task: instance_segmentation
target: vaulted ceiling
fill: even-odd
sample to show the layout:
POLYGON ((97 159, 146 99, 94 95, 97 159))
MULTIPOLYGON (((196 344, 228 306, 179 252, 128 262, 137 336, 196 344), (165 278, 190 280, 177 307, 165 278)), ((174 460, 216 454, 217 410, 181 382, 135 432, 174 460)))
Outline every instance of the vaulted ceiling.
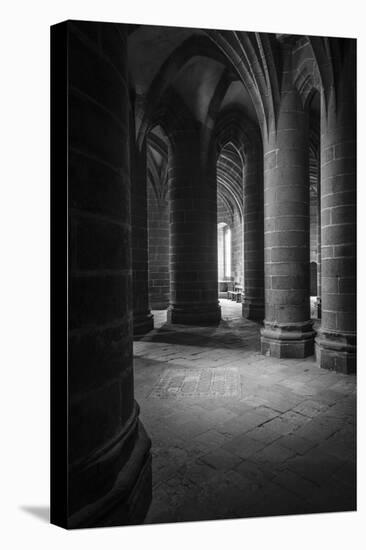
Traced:
MULTIPOLYGON (((342 57, 332 39, 263 33, 207 30, 190 28, 132 25, 129 29, 128 45, 130 86, 133 91, 136 139, 148 139, 148 176, 157 194, 164 196, 166 192, 167 176, 168 141, 156 115, 168 97, 174 97, 173 110, 186 110, 195 121, 203 127, 212 127, 222 111, 239 109, 250 123, 256 125, 263 137, 269 130, 270 122, 276 119, 281 89, 281 76, 284 45, 292 44, 295 67, 294 79, 304 102, 308 101, 312 115, 310 153, 310 185, 314 189, 318 166, 318 159, 320 94, 313 94, 314 90, 323 86, 325 96, 339 69, 342 57)), ((238 206, 238 181, 242 182, 242 159, 228 143, 221 154, 217 166, 217 174, 220 193, 238 206)))

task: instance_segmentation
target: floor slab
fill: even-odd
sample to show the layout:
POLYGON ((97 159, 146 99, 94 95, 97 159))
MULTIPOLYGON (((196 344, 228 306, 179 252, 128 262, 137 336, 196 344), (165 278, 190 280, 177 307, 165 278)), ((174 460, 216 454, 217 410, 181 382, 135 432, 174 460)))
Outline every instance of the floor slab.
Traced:
POLYGON ((135 393, 141 408, 141 418, 152 440, 153 498, 145 523, 154 523, 302 513, 354 510, 356 506, 355 420, 356 376, 320 370, 313 358, 299 360, 265 357, 260 354, 259 325, 241 318, 241 305, 221 299, 222 321, 218 327, 195 327, 166 324, 166 311, 154 312, 155 329, 134 345, 135 393))

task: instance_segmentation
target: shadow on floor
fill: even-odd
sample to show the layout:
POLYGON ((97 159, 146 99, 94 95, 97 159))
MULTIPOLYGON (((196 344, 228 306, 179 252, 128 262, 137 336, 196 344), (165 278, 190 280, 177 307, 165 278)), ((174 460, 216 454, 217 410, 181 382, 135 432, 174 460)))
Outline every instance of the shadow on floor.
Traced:
POLYGON ((50 522, 50 510, 49 506, 20 506, 20 509, 25 512, 31 515, 32 515, 42 521, 48 523, 50 522))
POLYGON ((149 333, 141 340, 145 342, 153 342, 175 344, 213 348, 228 347, 259 349, 259 327, 256 323, 245 320, 236 321, 221 321, 219 327, 192 327, 185 325, 172 325, 167 323, 149 333), (222 328, 226 331, 222 333, 222 328))
POLYGON ((223 303, 223 312, 227 317, 216 327, 193 327, 181 325, 170 325, 160 316, 161 325, 135 345, 135 394, 141 408, 141 419, 152 441, 153 500, 145 523, 157 523, 346 511, 356 510, 356 410, 355 406, 356 378, 318 368, 314 358, 281 360, 260 355, 260 325, 242 318, 231 317, 230 304, 223 303))

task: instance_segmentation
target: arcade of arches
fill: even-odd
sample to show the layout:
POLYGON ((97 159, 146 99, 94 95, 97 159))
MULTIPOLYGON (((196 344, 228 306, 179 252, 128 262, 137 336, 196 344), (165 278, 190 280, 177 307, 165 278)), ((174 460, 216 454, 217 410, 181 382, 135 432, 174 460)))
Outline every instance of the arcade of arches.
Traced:
MULTIPOLYGON (((296 470, 288 465, 269 472, 271 481, 287 472, 302 479, 306 490, 312 485, 322 492, 322 481, 301 477, 306 459, 321 466, 323 457, 332 457, 323 468, 333 474, 332 495, 326 486, 325 509, 307 500, 310 509, 293 506, 294 511, 332 510, 326 505, 337 502, 334 485, 353 495, 353 474, 335 481, 337 471, 350 471, 351 457, 323 449, 329 438, 337 436, 342 449, 350 450, 356 357, 356 225, 355 41, 350 39, 130 25, 67 22, 69 77, 70 330, 69 334, 70 420, 69 526, 142 523, 151 504, 153 477, 173 446, 174 430, 167 420, 165 427, 172 436, 163 450, 164 420, 176 418, 187 403, 186 423, 176 424, 181 439, 188 430, 184 462, 195 460, 202 464, 213 448, 219 458, 209 464, 212 477, 228 468, 218 499, 224 508, 226 493, 237 489, 249 448, 263 456, 260 437, 247 432, 267 425, 268 445, 284 459, 303 464, 296 470), (213 361, 228 354, 235 354, 234 366, 222 372, 224 391, 216 408, 213 394, 202 394, 212 440, 207 448, 200 433, 188 432, 198 415, 199 393, 189 390, 169 408, 169 395, 159 399, 168 372, 173 394, 175 366, 177 380, 187 367, 194 387, 194 356, 174 355, 173 344, 207 354, 202 373, 209 378, 214 369, 225 369, 213 361), (291 456, 291 443, 314 442, 315 451, 296 450, 291 456), (250 362, 250 380, 237 388, 250 362), (189 447, 196 436, 200 436, 200 447, 189 447), (234 300, 227 300, 229 290, 234 291, 234 300), (219 429, 225 417, 227 432, 219 429), (245 362, 250 348, 253 361, 245 362), (281 406, 280 397, 292 402, 281 406)), ((242 515, 253 491, 248 481, 241 491, 242 515)), ((164 495, 180 475, 169 477, 164 466, 164 495)), ((159 521, 169 521, 169 515, 158 514, 159 521)), ((261 512, 254 504, 247 515, 261 512)), ((266 485, 263 501, 271 501, 266 485)))

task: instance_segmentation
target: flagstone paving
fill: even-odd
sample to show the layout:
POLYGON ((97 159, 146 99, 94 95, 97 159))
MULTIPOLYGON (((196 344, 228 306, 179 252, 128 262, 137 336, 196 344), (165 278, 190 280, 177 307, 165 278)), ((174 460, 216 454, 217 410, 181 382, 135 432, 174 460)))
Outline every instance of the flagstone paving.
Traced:
POLYGON ((154 311, 155 329, 134 345, 135 394, 141 408, 141 419, 152 440, 153 498, 145 523, 217 519, 286 514, 355 510, 356 504, 356 377, 319 369, 313 358, 298 360, 264 357, 259 350, 259 325, 241 318, 241 305, 221 299, 223 319, 218 327, 194 327, 166 324, 166 312, 154 311))

